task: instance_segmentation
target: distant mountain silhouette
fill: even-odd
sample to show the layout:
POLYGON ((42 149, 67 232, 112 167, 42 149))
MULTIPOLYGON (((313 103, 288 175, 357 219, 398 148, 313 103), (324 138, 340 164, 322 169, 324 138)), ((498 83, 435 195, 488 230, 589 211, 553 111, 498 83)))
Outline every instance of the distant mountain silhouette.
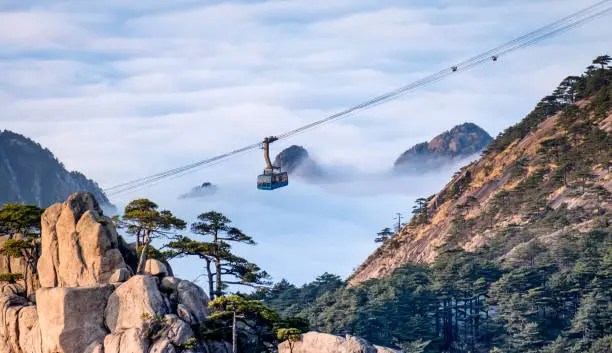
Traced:
POLYGON ((43 207, 47 207, 55 203, 64 201, 72 194, 76 192, 91 192, 104 208, 115 212, 115 208, 110 202, 104 192, 97 183, 89 179, 81 173, 76 171, 68 172, 60 161, 56 159, 52 152, 25 136, 6 130, 0 132, 0 206, 6 203, 20 203, 35 204, 43 207))
POLYGON ((318 179, 324 177, 325 174, 319 165, 312 159, 311 159, 307 150, 301 146, 292 145, 278 154, 275 159, 273 165, 280 168, 284 171, 286 171, 291 175, 295 175, 309 179, 318 179))
POLYGON ((205 182, 202 184, 194 187, 188 192, 180 196, 179 195, 179 199, 202 198, 203 197, 209 196, 213 194, 217 191, 217 186, 209 182, 205 182))
POLYGON ((417 144, 405 152, 398 158, 394 164, 394 170, 401 173, 422 172, 437 169, 457 159, 464 158, 477 153, 481 151, 492 141, 492 137, 484 130, 478 126, 472 123, 464 123, 453 128, 437 136, 430 141, 417 144))

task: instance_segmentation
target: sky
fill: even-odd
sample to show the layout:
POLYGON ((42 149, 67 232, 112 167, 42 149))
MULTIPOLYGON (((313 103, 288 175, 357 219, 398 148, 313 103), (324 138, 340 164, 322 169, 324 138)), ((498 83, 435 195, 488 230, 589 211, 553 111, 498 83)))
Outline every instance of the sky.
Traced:
MULTIPOLYGON (((311 122, 454 64, 594 3, 586 0, 489 1, 481 0, 342 0, 198 1, 192 0, 22 1, 0 0, 0 128, 22 133, 50 149, 70 170, 78 170, 106 187, 224 153, 311 122)), ((606 17, 472 70, 463 72, 386 104, 272 145, 273 154, 293 144, 304 146, 318 162, 331 170, 342 170, 354 176, 350 183, 322 185, 292 179, 289 187, 271 192, 256 191, 255 178, 265 166, 260 151, 242 155, 215 166, 133 193, 110 198, 120 208, 134 198, 147 197, 189 221, 209 209, 221 212, 259 243, 254 247, 238 247, 237 252, 267 270, 277 282, 282 277, 300 285, 327 271, 346 277, 377 247, 373 239, 382 228, 392 226, 395 211, 409 215, 414 199, 437 192, 460 166, 461 162, 437 172, 406 178, 386 177, 395 159, 405 150, 463 122, 474 122, 494 136, 523 117, 567 75, 580 74, 593 58, 612 50, 612 22, 606 17), (217 185, 217 192, 195 200, 178 198, 205 180, 217 185)), ((172 262, 177 276, 190 280, 198 276, 203 266, 194 258, 172 262)))

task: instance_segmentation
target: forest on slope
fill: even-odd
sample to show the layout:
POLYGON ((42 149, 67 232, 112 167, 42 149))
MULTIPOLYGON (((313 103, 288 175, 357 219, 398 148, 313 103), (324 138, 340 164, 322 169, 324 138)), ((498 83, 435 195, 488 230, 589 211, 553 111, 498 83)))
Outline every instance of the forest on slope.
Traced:
POLYGON ((612 142, 612 72, 609 56, 603 56, 596 59, 583 75, 567 77, 550 96, 545 97, 525 119, 501 133, 489 146, 480 160, 464 168, 437 196, 420 198, 411 221, 402 232, 387 240, 365 263, 379 267, 358 281, 346 282, 337 276, 326 274, 299 288, 284 280, 268 291, 261 291, 253 295, 286 317, 300 317, 308 320, 313 329, 325 332, 360 336, 373 343, 401 348, 407 353, 436 352, 540 352, 544 353, 577 352, 599 353, 612 351, 612 230, 610 218, 612 142), (381 261, 394 256, 411 246, 416 254, 428 250, 430 257, 405 257, 394 263, 381 261), (433 234, 445 233, 434 242, 415 230, 425 228, 433 234), (432 223, 443 222, 448 227, 431 230, 432 223))

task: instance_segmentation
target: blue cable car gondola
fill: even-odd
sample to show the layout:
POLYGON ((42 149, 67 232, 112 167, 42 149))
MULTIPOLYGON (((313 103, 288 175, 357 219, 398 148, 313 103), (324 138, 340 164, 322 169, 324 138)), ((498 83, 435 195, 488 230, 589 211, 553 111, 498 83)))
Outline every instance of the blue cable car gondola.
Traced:
POLYGON ((263 174, 258 176, 257 181, 257 188, 261 190, 273 190, 279 188, 284 187, 288 185, 288 172, 282 172, 280 167, 273 166, 270 160, 269 153, 269 144, 277 140, 277 137, 266 137, 263 142, 264 156, 266 163, 266 167, 264 170, 263 174))

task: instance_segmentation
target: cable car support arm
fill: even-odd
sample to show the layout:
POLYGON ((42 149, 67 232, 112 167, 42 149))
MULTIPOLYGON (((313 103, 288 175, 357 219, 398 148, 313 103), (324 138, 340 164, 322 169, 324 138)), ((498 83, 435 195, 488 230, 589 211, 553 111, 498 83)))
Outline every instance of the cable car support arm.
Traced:
POLYGON ((273 136, 269 137, 266 137, 263 142, 264 157, 266 162, 266 168, 265 172, 268 173, 273 173, 276 168, 272 165, 269 154, 269 144, 273 142, 278 140, 278 138, 273 136))

